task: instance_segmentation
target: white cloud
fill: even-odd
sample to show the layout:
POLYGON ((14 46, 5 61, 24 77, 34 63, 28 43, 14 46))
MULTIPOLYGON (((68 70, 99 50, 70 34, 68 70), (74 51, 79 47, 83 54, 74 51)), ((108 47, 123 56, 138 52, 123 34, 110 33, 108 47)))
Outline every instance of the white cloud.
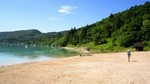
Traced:
POLYGON ((72 10, 76 9, 78 7, 69 6, 65 5, 67 6, 61 6, 59 10, 58 8, 58 11, 59 13, 68 14, 72 13, 72 10))
POLYGON ((53 17, 48 18, 53 21, 59 20, 59 18, 53 17))

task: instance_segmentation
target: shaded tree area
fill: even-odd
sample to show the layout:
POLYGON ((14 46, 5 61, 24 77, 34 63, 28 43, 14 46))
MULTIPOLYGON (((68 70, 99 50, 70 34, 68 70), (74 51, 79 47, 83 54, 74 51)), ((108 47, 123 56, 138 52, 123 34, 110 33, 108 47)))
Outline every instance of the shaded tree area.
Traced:
POLYGON ((121 46, 128 47, 133 45, 133 43, 139 42, 150 41, 149 33, 147 32, 150 32, 150 24, 149 20, 150 16, 150 2, 146 2, 144 5, 136 6, 132 7, 129 9, 120 13, 120 12, 116 14, 110 14, 110 16, 109 17, 102 20, 103 21, 98 22, 94 29, 93 35, 94 39, 93 40, 95 45, 106 43, 107 39, 111 38, 113 43, 113 44, 121 46), (103 37, 103 41, 102 39, 103 37), (95 32, 96 31, 98 32, 95 32), (115 44, 116 43, 118 44, 115 44))

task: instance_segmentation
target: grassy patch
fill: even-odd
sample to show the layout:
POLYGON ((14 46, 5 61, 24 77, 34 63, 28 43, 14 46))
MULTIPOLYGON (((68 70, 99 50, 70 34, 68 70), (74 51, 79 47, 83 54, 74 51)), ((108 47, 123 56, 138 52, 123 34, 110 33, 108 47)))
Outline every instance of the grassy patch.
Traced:
MULTIPOLYGON (((111 39, 109 39, 108 38, 107 43, 98 45, 94 45, 94 44, 95 43, 91 42, 84 44, 74 46, 72 45, 68 45, 68 47, 87 47, 90 51, 92 53, 104 53, 119 52, 126 52, 128 50, 135 51, 134 47, 133 46, 129 47, 122 47, 118 45, 117 44, 119 43, 115 43, 115 45, 113 44, 111 39)), ((144 46, 144 51, 149 51, 150 49, 150 42, 146 42, 148 43, 144 46)))
POLYGON ((134 51, 134 48, 132 47, 124 48, 126 47, 121 47, 118 45, 113 45, 112 41, 111 40, 110 38, 106 44, 94 45, 94 43, 92 42, 85 44, 80 45, 82 46, 86 47, 85 46, 90 48, 90 52, 95 53, 103 53, 116 52, 120 52, 127 51, 129 49, 132 51, 134 51))

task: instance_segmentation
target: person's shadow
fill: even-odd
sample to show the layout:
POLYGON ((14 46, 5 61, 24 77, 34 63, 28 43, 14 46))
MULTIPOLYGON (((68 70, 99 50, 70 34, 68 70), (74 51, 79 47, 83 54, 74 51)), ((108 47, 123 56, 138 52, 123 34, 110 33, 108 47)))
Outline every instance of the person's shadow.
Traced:
POLYGON ((137 62, 137 60, 132 60, 129 62, 137 62))

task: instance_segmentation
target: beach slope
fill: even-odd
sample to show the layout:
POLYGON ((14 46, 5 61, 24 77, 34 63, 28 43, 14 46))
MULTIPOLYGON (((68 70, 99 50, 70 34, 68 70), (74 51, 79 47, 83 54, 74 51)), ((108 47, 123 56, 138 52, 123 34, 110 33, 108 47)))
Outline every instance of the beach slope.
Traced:
POLYGON ((0 67, 0 84, 150 84, 150 51, 145 51, 147 52, 132 52, 131 61, 132 62, 127 62, 127 54, 126 52, 116 53, 112 53, 94 54, 91 56, 86 56, 80 57, 80 56, 64 58, 59 59, 55 60, 50 60, 39 62, 33 62, 16 65, 9 66, 5 67, 0 67))

